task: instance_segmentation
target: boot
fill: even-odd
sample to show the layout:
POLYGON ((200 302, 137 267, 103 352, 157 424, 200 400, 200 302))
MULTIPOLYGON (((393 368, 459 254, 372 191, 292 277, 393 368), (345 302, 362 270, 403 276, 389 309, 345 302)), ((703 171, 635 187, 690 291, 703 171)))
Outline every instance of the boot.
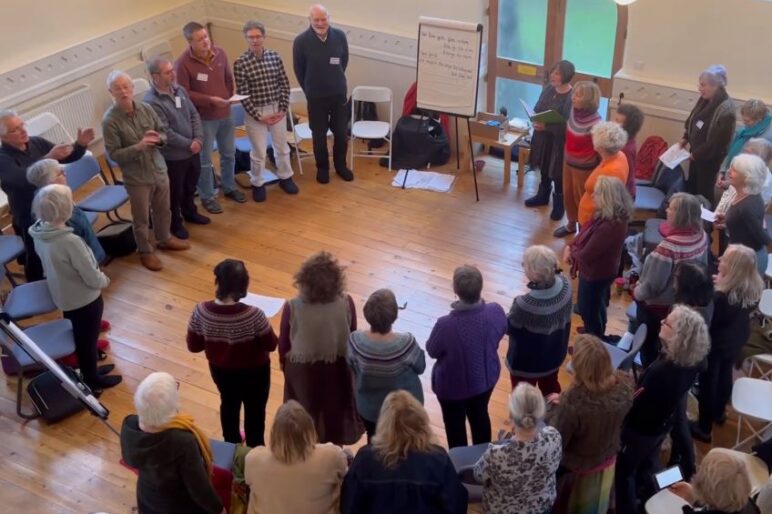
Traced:
POLYGON ((552 187, 551 181, 547 179, 543 178, 542 179, 536 194, 532 197, 525 200, 525 207, 533 207, 544 206, 549 203, 550 194, 552 187))
POLYGON ((553 193, 552 198, 553 203, 550 218, 555 221, 558 221, 562 219, 565 213, 563 199, 563 195, 558 193, 553 193))

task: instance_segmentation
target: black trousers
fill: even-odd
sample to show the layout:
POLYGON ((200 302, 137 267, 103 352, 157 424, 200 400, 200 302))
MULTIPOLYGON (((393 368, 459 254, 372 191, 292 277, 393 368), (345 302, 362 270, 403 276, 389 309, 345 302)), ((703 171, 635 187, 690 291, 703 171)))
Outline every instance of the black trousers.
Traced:
POLYGON ((70 320, 72 325, 78 363, 85 382, 90 387, 96 386, 98 353, 97 346, 104 304, 101 294, 97 299, 86 305, 77 309, 63 312, 64 318, 70 320))
POLYGON ((439 399, 449 448, 467 445, 466 421, 468 419, 472 434, 473 445, 491 442, 491 424, 488 412, 488 405, 493 389, 491 389, 476 396, 461 400, 447 400, 439 399))
POLYGON ((694 446, 689 427, 689 421, 686 412, 689 392, 685 393, 674 414, 673 419, 673 425, 670 432, 671 441, 672 441, 669 466, 679 465, 685 481, 689 481, 696 470, 696 466, 694 446))
POLYGON ((655 492, 651 480, 651 475, 661 468, 658 461, 658 453, 666 434, 650 435, 643 435, 627 427, 623 427, 621 435, 621 449, 617 457, 615 473, 616 512, 634 514, 640 511, 636 505, 639 499, 643 504, 655 492))
POLYGON ((317 170, 329 170, 329 159, 327 145, 327 133, 328 129, 332 131, 334 139, 333 150, 333 161, 336 171, 340 172, 346 170, 346 157, 348 142, 347 125, 351 114, 346 107, 347 103, 346 94, 314 98, 308 98, 307 103, 309 119, 309 125, 312 132, 313 146, 317 170))
POLYGON ((605 334, 607 319, 607 302, 610 292, 610 286, 614 278, 592 281, 585 280, 579 277, 578 297, 577 297, 580 315, 583 321, 586 333, 602 338, 605 334))
POLYGON ((707 369, 699 375, 699 428, 710 435, 713 423, 717 421, 723 413, 726 405, 731 396, 732 386, 732 371, 734 360, 730 357, 720 357, 708 355, 707 369))
POLYGON ((27 231, 32 224, 31 220, 29 223, 18 224, 14 221, 12 225, 15 233, 21 237, 23 241, 25 249, 24 268, 26 282, 30 282, 44 279, 44 274, 41 261, 34 248, 34 241, 27 231))
POLYGON ((170 195, 171 225, 171 229, 181 227, 183 223, 183 219, 188 219, 195 215, 197 210, 194 200, 195 193, 201 171, 200 155, 194 155, 187 159, 171 161, 166 160, 169 181, 170 195))
POLYGON ((239 429, 240 410, 244 404, 244 427, 247 446, 253 447, 265 445, 264 437, 265 425, 265 411, 270 388, 270 363, 257 368, 251 369, 229 369, 217 368, 210 365, 210 372, 221 396, 220 415, 221 424, 224 440, 236 444, 241 443, 241 435, 239 429))
POLYGON ((654 362, 659 354, 660 348, 659 334, 662 321, 666 316, 652 309, 650 309, 642 302, 636 302, 637 310, 637 321, 640 326, 641 322, 647 326, 647 333, 645 341, 641 351, 641 362, 643 367, 647 367, 654 362))
POLYGON ((367 443, 371 445, 372 438, 375 434, 376 429, 377 421, 371 421, 364 418, 360 416, 366 430, 367 439, 367 443))

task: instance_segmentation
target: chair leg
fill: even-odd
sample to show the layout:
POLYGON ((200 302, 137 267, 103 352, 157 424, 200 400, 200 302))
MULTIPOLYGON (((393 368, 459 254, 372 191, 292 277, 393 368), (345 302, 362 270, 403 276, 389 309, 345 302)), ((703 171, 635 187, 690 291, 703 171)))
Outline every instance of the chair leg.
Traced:
POLYGON ((8 268, 7 269, 7 265, 4 265, 5 274, 8 279, 10 283, 14 289, 18 285, 12 274, 8 268))
POLYGON ((352 136, 351 135, 349 144, 350 154, 350 164, 352 172, 354 171, 354 162, 355 156, 354 147, 356 139, 352 136))
POLYGON ((298 168, 300 174, 303 175, 303 171, 302 162, 300 154, 300 143, 296 135, 295 140, 295 151, 298 168))
POLYGON ((18 415, 24 419, 30 420, 38 418, 40 414, 36 412, 30 414, 22 412, 22 405, 23 383, 23 372, 20 368, 18 372, 17 385, 17 406, 16 411, 18 415))

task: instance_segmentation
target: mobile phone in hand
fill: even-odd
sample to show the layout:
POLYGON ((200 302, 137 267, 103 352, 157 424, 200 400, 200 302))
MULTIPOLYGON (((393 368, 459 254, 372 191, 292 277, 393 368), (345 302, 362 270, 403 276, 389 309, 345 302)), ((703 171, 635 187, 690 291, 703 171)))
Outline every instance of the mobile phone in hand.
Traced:
POLYGON ((664 489, 674 484, 683 480, 683 477, 679 466, 677 465, 666 469, 658 473, 654 474, 654 480, 659 490, 664 489))

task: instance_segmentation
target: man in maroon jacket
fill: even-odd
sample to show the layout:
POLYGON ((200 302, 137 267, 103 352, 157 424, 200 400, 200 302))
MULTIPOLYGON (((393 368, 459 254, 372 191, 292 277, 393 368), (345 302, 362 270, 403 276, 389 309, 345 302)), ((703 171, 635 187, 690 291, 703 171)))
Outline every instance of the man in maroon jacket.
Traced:
POLYGON ((201 153, 201 173, 198 184, 198 188, 202 206, 212 214, 222 213, 222 208, 215 198, 212 158, 213 145, 216 139, 220 160, 222 188, 226 197, 243 204, 246 200, 245 196, 237 187, 234 179, 235 167, 235 152, 234 125, 230 115, 230 99, 234 91, 234 80, 224 50, 212 44, 206 28, 198 22, 189 22, 183 29, 183 34, 190 46, 176 61, 175 70, 178 84, 188 92, 201 117, 204 136, 203 147, 201 153))

